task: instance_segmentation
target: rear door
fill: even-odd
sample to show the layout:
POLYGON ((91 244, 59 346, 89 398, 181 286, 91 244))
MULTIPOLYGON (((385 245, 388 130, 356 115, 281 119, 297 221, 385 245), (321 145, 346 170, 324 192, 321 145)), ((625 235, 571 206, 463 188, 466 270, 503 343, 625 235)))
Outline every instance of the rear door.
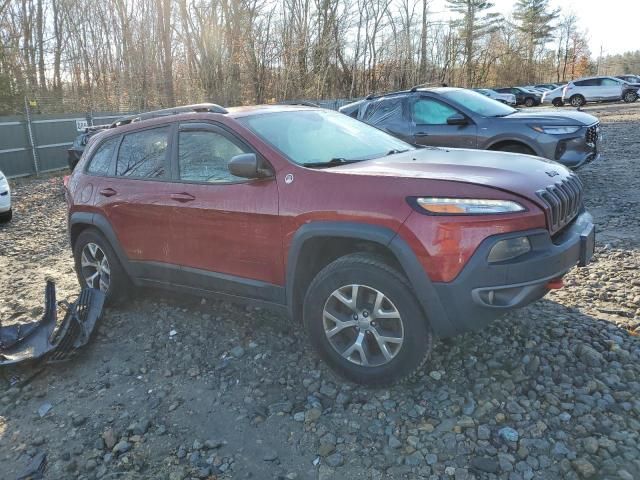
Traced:
POLYGON ((396 97, 388 97, 373 101, 368 105, 363 115, 362 120, 387 132, 406 141, 412 142, 412 134, 410 120, 406 110, 406 102, 407 98, 405 95, 396 97))
MULTIPOLYGON (((94 199, 94 206, 101 210, 113 228, 120 244, 130 260, 141 262, 168 262, 170 255, 168 245, 172 203, 169 198, 170 186, 168 182, 168 160, 171 126, 166 125, 128 133, 122 136, 115 150, 116 160, 110 164, 108 174, 97 178, 94 199)), ((102 162, 96 162, 95 156, 88 168, 89 172, 95 167, 99 171, 102 162)))
POLYGON ((450 105, 432 97, 420 96, 411 100, 410 109, 414 131, 414 143, 422 145, 435 146, 443 146, 463 148, 477 148, 477 129, 474 122, 462 112, 450 105), (462 125, 452 125, 447 122, 449 118, 456 115, 463 115, 466 119, 466 123, 462 125))
POLYGON ((622 88, 623 84, 621 81, 615 80, 612 78, 600 78, 600 88, 603 101, 604 100, 611 100, 609 101, 620 100, 622 97, 622 88))
POLYGON ((179 283, 199 288, 235 295, 254 297, 272 301, 277 289, 272 286, 282 283, 282 247, 278 209, 278 192, 275 178, 251 179, 236 177, 229 172, 228 163, 236 154, 258 153, 227 129, 211 123, 183 123, 177 131, 172 163, 172 181, 170 185, 172 235, 170 246, 172 261, 181 266, 179 283))

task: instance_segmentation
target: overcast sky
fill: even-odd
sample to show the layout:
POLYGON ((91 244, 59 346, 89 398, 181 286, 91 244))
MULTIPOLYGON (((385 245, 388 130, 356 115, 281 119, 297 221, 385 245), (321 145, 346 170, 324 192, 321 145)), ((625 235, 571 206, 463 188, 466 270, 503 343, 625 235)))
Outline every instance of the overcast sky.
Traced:
MULTIPOLYGON (((640 50, 640 1, 633 0, 551 0, 550 4, 554 7, 562 7, 563 12, 573 11, 581 21, 581 28, 588 31, 589 43, 592 57, 596 58, 599 54, 601 45, 605 54, 615 54, 635 50, 640 50)), ((499 12, 506 16, 510 15, 516 2, 512 0, 492 0, 495 5, 494 11, 499 12)), ((437 12, 446 11, 446 0, 432 0, 430 11, 437 12)))

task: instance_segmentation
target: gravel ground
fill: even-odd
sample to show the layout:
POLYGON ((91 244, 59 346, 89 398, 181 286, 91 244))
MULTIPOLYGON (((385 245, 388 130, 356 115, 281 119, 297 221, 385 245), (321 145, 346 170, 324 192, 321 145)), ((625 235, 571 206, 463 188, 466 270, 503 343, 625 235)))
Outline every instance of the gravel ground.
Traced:
MULTIPOLYGON (((484 331, 437 343, 426 372, 413 383, 375 391, 348 384, 335 377, 311 352, 302 333, 282 316, 266 311, 145 290, 125 306, 107 309, 94 341, 80 355, 69 362, 40 369, 28 368, 0 371, 0 479, 13 479, 35 454, 46 452, 49 464, 45 479, 177 479, 194 478, 377 479, 424 478, 483 479, 640 479, 640 291, 640 176, 638 146, 640 104, 586 108, 602 118, 606 139, 604 159, 579 171, 586 188, 587 204, 600 230, 594 263, 567 276, 566 288, 494 323, 484 331)), ((60 299, 78 291, 68 247, 60 176, 15 181, 15 220, 0 229, 0 316, 5 322, 25 320, 41 313, 45 274, 56 277, 60 299)))

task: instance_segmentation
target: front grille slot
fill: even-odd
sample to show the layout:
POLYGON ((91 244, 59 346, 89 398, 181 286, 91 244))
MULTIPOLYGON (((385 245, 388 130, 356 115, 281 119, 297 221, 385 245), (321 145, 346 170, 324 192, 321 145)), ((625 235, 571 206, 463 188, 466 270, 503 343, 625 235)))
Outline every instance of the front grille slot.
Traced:
POLYGON ((585 138, 587 143, 596 144, 598 136, 599 123, 596 123, 596 124, 589 126, 586 131, 586 135, 585 138))
POLYGON ((581 209, 583 204, 583 190, 582 183, 576 175, 572 174, 559 182, 536 192, 546 207, 550 232, 555 233, 571 222, 581 209))

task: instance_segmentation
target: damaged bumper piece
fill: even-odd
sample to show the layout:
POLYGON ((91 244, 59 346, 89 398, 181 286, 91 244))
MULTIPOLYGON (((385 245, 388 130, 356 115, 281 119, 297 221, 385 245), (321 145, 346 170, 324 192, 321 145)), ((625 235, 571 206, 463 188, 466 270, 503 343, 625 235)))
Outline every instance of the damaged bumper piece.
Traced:
POLYGON ((45 310, 41 320, 25 324, 5 326, 0 325, 0 366, 11 365, 25 361, 42 359, 48 362, 62 361, 68 358, 79 348, 85 345, 89 340, 92 332, 101 315, 105 297, 101 291, 94 289, 83 289, 75 302, 71 304, 62 301, 59 305, 65 309, 65 317, 57 327, 57 308, 55 290, 55 284, 51 281, 47 281, 45 292, 45 310))

